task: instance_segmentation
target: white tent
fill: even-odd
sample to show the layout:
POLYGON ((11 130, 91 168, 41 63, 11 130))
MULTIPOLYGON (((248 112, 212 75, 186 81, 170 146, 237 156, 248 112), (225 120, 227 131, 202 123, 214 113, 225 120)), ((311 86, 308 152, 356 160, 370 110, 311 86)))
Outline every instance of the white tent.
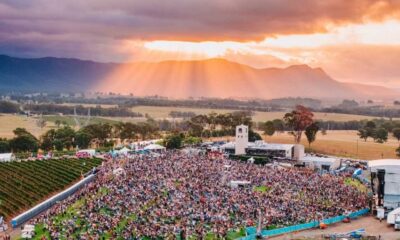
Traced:
POLYGON ((247 162, 248 163, 249 163, 253 164, 255 161, 256 160, 252 157, 248 159, 247 162))
POLYGON ((131 151, 129 148, 125 147, 121 149, 117 152, 120 154, 122 154, 126 155, 130 152, 128 151, 131 151))
POLYGON ((397 220, 399 215, 400 217, 400 208, 398 208, 388 213, 387 218, 387 223, 390 224, 395 224, 396 220, 396 218, 397 220))
POLYGON ((8 162, 12 160, 13 160, 14 157, 12 153, 4 153, 0 154, 0 162, 8 162))
POLYGON ((251 184, 251 182, 249 181, 235 181, 231 180, 229 185, 233 188, 236 188, 240 186, 245 186, 251 184))
POLYGON ((156 144, 151 144, 149 145, 145 147, 144 146, 144 150, 155 151, 164 151, 166 148, 160 145, 156 144))

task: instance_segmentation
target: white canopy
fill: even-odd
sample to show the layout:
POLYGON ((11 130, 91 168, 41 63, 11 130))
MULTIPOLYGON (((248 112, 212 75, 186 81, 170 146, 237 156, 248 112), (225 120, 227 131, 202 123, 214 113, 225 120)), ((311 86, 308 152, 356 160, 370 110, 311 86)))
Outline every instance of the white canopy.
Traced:
POLYGON ((0 155, 0 162, 4 162, 11 161, 13 157, 12 153, 3 153, 1 154, 0 155))
POLYGON ((130 148, 124 147, 117 152, 121 154, 126 154, 130 151, 132 150, 128 149, 130 148))
POLYGON ((151 144, 149 145, 145 147, 144 146, 144 150, 151 150, 149 151, 154 150, 165 150, 166 148, 160 145, 156 144, 151 144))

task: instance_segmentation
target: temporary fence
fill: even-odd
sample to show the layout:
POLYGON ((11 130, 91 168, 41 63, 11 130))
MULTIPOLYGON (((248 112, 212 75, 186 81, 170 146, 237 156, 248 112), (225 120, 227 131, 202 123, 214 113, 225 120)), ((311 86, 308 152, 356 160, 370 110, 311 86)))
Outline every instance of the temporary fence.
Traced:
POLYGON ((65 199, 74 193, 80 188, 84 185, 90 182, 94 179, 95 175, 91 174, 72 186, 60 193, 59 193, 45 201, 39 204, 25 212, 16 217, 11 220, 11 224, 14 228, 20 225, 34 217, 44 211, 48 209, 58 202, 63 200, 65 199))
MULTIPOLYGON (((304 230, 305 230, 318 227, 320 223, 323 223, 328 225, 330 224, 337 223, 342 221, 347 217, 352 218, 356 218, 363 215, 367 214, 370 210, 367 208, 348 214, 347 216, 338 216, 322 220, 323 221, 314 221, 307 223, 295 225, 277 229, 267 230, 262 230, 260 234, 264 237, 269 236, 267 237, 274 236, 304 230)), ((240 238, 240 240, 251 240, 255 239, 257 235, 257 231, 255 227, 250 227, 246 229, 247 236, 240 238)))

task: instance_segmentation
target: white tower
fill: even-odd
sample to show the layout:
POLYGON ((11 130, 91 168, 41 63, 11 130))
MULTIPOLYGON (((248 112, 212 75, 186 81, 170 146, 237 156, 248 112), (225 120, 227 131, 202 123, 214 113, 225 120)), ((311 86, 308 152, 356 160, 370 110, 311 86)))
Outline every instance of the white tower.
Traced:
POLYGON ((238 125, 240 126, 236 126, 236 131, 235 150, 235 155, 241 155, 246 154, 245 149, 247 148, 248 144, 248 126, 244 125, 238 125))

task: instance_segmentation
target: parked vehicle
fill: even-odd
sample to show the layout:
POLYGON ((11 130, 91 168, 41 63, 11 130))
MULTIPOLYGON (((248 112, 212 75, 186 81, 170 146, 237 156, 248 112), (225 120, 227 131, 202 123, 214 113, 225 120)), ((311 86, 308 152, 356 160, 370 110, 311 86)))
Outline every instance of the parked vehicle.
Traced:
POLYGON ((400 230, 400 207, 390 212, 387 217, 387 223, 390 224, 394 225, 395 230, 400 230))

